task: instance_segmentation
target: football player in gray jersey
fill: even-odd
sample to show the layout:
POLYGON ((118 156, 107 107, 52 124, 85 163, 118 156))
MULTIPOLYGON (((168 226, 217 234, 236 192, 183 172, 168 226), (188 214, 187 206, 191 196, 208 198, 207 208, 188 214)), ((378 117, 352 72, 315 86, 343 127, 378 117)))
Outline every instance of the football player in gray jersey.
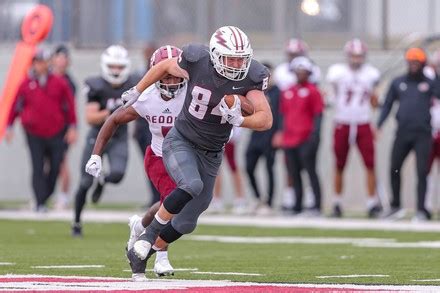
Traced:
MULTIPOLYGON (((121 46, 117 45, 112 45, 105 50, 101 56, 101 75, 89 78, 85 81, 87 93, 87 102, 85 110, 85 116, 88 123, 91 126, 87 136, 82 156, 82 166, 86 164, 92 153, 96 138, 101 128, 105 121, 122 103, 120 99, 120 95, 135 84, 135 80, 130 74, 130 61, 127 50, 121 46)), ((96 183, 96 186, 92 193, 92 202, 97 203, 102 194, 105 183, 117 184, 122 180, 127 166, 128 155, 127 126, 123 124, 115 133, 111 141, 104 151, 109 160, 109 172, 104 176, 99 177, 96 183)), ((75 197, 75 209, 74 222, 72 226, 72 236, 77 237, 82 235, 81 216, 86 200, 86 196, 94 182, 94 178, 85 171, 82 167, 80 181, 75 197)))
POLYGON ((208 206, 212 198, 213 187, 222 159, 224 144, 228 141, 233 125, 262 131, 271 128, 272 124, 271 110, 263 91, 268 87, 269 70, 252 58, 253 52, 248 37, 238 27, 224 26, 215 31, 211 38, 209 47, 192 44, 184 47, 180 57, 166 60, 152 67, 137 85, 123 94, 122 99, 126 107, 134 103, 138 98, 141 92, 168 73, 188 80, 188 88, 183 108, 176 121, 175 126, 167 135, 163 144, 163 160, 168 173, 178 186, 164 201, 152 222, 127 254, 134 276, 144 274, 147 260, 154 252, 162 249, 185 234, 191 233, 195 229, 199 216, 208 206), (223 97, 230 94, 245 95, 252 103, 255 109, 254 115, 242 117, 240 101, 237 97, 231 109, 227 106, 223 97))

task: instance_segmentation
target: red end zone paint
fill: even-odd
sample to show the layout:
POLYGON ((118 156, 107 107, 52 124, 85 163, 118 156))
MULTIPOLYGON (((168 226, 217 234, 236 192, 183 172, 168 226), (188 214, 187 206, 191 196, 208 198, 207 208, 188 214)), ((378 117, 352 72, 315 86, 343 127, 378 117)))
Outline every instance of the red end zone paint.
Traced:
MULTIPOLYGON (((151 292, 155 293, 180 292, 203 293, 244 292, 242 293, 301 292, 388 292, 419 291, 420 287, 390 286, 347 285, 309 284, 281 284, 235 283, 228 281, 218 281, 188 280, 166 279, 167 280, 151 279, 148 282, 136 283, 126 278, 96 277, 57 276, 21 275, 17 276, 11 275, 4 275, 0 277, 0 292, 27 292, 31 291, 46 292, 111 292, 115 293, 130 292, 151 292)), ((424 287, 425 291, 436 287, 424 287)))

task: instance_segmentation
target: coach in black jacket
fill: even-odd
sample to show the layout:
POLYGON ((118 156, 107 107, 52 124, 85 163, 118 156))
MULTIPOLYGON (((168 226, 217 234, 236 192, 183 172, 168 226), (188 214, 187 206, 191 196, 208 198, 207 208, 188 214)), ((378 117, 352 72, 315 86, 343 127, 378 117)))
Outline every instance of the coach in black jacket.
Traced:
POLYGON ((431 214, 425 207, 426 179, 428 171, 428 162, 432 141, 430 119, 430 113, 431 99, 436 96, 434 82, 423 74, 423 69, 426 63, 427 58, 425 52, 419 48, 411 48, 406 51, 405 58, 408 65, 408 72, 405 74, 394 79, 391 84, 386 97, 378 123, 379 130, 390 112, 395 101, 399 101, 399 107, 396 116, 398 126, 391 156, 391 165, 390 174, 393 196, 391 203, 391 210, 386 216, 390 218, 397 218, 403 216, 403 212, 400 209, 400 187, 401 177, 400 172, 404 161, 411 150, 415 150, 417 162, 417 174, 418 178, 417 191, 418 196, 417 201, 417 208, 416 219, 421 220, 430 220, 431 214))

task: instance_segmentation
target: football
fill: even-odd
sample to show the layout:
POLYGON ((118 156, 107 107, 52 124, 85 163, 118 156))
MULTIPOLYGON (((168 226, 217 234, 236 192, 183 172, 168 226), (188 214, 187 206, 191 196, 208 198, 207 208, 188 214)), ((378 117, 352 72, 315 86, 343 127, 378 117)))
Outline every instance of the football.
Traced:
POLYGON ((231 108, 233 105, 235 100, 235 96, 240 99, 241 103, 241 108, 242 114, 244 117, 247 116, 252 115, 255 111, 254 107, 251 101, 244 96, 240 95, 226 95, 224 97, 225 101, 229 108, 231 108))

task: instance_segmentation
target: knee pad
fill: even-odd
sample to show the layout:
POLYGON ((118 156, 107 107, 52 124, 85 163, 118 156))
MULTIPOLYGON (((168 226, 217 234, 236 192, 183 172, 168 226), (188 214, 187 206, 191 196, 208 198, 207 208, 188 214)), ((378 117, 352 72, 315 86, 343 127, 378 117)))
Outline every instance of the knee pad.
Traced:
POLYGON ((180 238, 183 234, 174 229, 170 221, 165 228, 164 226, 159 235, 160 238, 169 244, 175 241, 180 238))
POLYGON ((105 181, 108 182, 115 184, 119 183, 123 178, 124 174, 125 173, 117 172, 112 172, 105 177, 105 181))
POLYGON ((193 179, 193 180, 183 185, 181 188, 191 195, 193 197, 195 197, 201 193, 203 189, 203 184, 202 180, 198 179, 193 179))
POLYGON ((174 214, 178 214, 183 208, 186 204, 188 202, 193 198, 189 193, 179 188, 176 188, 171 194, 167 196, 163 202, 164 207, 169 213, 174 214))
POLYGON ((191 221, 187 220, 185 221, 181 221, 177 222, 176 220, 175 224, 172 220, 172 225, 174 225, 173 229, 174 229, 180 233, 183 234, 188 234, 192 233, 195 229, 197 225, 197 220, 191 221))

